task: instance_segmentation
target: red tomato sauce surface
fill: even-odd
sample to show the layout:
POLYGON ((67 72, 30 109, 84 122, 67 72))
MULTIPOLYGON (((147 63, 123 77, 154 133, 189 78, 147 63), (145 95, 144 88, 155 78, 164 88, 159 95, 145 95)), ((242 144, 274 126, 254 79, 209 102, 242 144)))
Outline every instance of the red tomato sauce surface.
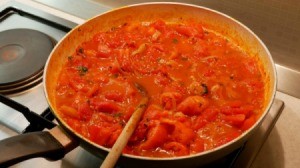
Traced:
POLYGON ((141 85, 147 90, 150 100, 143 116, 138 126, 123 152, 135 155, 155 157, 173 157, 193 154, 212 149, 235 139, 254 124, 262 112, 265 92, 261 65, 255 58, 250 56, 232 42, 197 23, 181 24, 167 23, 161 20, 153 22, 133 23, 125 23, 106 32, 100 32, 89 41, 82 43, 73 54, 69 56, 60 74, 56 92, 57 105, 59 113, 69 126, 77 132, 94 142, 105 147, 112 147, 142 97, 135 84, 141 85))

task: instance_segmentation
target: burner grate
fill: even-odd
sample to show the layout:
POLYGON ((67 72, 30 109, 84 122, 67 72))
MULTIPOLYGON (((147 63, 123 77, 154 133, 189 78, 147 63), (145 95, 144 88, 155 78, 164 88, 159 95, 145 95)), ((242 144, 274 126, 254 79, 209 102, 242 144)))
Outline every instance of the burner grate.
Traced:
POLYGON ((16 110, 24 115, 24 116, 30 124, 27 126, 23 132, 24 133, 37 131, 41 131, 46 128, 49 129, 50 129, 56 126, 57 125, 52 122, 51 122, 54 118, 54 117, 50 109, 48 107, 41 115, 41 116, 34 112, 30 111, 30 109, 23 105, 19 103, 0 94, 0 102, 16 110))

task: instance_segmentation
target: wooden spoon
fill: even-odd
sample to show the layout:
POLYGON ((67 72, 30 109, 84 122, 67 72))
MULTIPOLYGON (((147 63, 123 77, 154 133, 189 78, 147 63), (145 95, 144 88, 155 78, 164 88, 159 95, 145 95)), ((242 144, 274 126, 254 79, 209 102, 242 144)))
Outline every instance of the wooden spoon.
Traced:
POLYGON ((132 115, 122 131, 112 148, 108 155, 107 155, 100 168, 113 168, 122 152, 132 134, 137 126, 138 123, 144 112, 146 107, 147 107, 148 99, 146 90, 140 85, 139 84, 135 84, 136 87, 143 96, 143 97, 139 104, 132 115))

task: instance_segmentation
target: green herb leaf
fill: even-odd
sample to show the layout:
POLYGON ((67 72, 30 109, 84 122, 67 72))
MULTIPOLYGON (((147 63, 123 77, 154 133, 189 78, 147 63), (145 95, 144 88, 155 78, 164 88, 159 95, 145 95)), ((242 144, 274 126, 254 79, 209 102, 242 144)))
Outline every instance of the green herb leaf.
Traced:
POLYGON ((188 57, 181 57, 182 62, 183 61, 187 61, 188 59, 188 57))
POLYGON ((208 94, 208 89, 207 85, 202 83, 201 85, 203 89, 202 95, 204 95, 208 94))
POLYGON ((115 113, 112 115, 114 118, 123 116, 123 114, 121 113, 115 113))
POLYGON ((178 43, 178 39, 176 39, 174 38, 172 42, 175 44, 177 44, 178 43))
POLYGON ((78 66, 77 68, 79 72, 80 76, 81 76, 85 75, 88 71, 88 68, 84 66, 78 66))
POLYGON ((69 57, 68 55, 68 60, 71 61, 72 61, 73 57, 71 54, 69 57))
POLYGON ((84 49, 80 47, 78 50, 79 53, 82 54, 84 53, 84 49))
POLYGON ((119 74, 117 73, 113 74, 112 73, 112 78, 118 78, 119 74))

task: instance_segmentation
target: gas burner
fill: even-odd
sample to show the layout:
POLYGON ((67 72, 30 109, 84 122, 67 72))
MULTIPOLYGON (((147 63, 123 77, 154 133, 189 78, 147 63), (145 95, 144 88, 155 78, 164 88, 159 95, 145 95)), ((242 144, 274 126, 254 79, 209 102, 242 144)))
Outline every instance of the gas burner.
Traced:
POLYGON ((33 87, 42 82, 42 78, 43 70, 44 66, 49 55, 55 44, 55 42, 52 38, 45 34, 41 32, 35 30, 29 29, 13 29, 0 32, 0 94, 10 95, 22 92, 27 90, 33 87))

